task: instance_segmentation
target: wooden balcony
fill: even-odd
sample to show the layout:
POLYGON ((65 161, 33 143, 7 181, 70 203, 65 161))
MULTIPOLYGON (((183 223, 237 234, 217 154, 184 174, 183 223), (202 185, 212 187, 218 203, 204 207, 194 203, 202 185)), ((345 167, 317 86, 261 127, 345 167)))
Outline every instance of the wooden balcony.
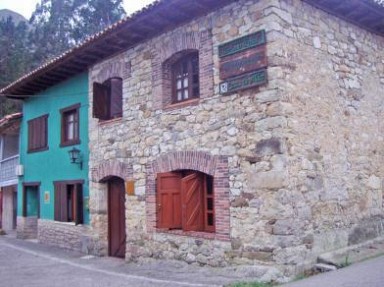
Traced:
POLYGON ((13 184, 17 184, 16 167, 19 163, 19 155, 15 155, 7 158, 0 161, 0 186, 5 186, 13 184))

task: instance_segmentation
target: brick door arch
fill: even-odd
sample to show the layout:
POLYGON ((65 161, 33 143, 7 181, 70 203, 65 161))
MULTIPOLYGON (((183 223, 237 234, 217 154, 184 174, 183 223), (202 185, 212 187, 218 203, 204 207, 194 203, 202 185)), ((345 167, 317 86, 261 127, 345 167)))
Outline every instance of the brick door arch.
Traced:
POLYGON ((98 183, 106 182, 109 178, 114 177, 119 177, 125 180, 130 180, 133 176, 133 171, 132 166, 118 161, 113 160, 109 160, 102 163, 95 168, 92 169, 92 181, 95 182, 100 182, 98 183))
POLYGON ((154 161, 147 165, 146 205, 148 209, 146 213, 148 232, 157 232, 156 211, 156 178, 158 173, 180 170, 195 170, 210 175, 214 178, 214 182, 213 187, 215 192, 214 201, 216 208, 216 231, 213 237, 220 240, 229 240, 230 232, 229 196, 229 184, 228 159, 223 156, 213 156, 206 152, 194 151, 184 151, 182 152, 173 152, 164 154, 154 161))

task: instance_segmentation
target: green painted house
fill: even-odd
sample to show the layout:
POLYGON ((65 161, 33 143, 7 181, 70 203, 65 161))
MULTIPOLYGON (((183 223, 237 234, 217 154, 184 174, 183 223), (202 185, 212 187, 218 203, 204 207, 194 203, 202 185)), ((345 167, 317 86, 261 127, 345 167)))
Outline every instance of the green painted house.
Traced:
MULTIPOLYGON (((23 110, 24 116, 21 123, 20 158, 18 193, 18 224, 17 233, 19 238, 37 238, 42 242, 54 245, 57 235, 61 232, 66 233, 85 234, 89 220, 88 199, 89 195, 88 172, 88 73, 82 73, 50 87, 40 92, 23 98, 23 110)), ((71 242, 67 242, 69 248, 73 247, 71 242)), ((72 244, 79 244, 78 240, 72 244)))

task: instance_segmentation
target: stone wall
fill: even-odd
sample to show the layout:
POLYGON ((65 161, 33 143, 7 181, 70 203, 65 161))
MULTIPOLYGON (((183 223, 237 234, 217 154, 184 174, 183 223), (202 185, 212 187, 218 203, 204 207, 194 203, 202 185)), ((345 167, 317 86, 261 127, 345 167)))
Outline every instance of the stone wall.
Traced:
POLYGON ((100 250, 98 242, 97 237, 91 235, 89 226, 83 225, 76 225, 70 222, 59 222, 50 220, 38 219, 38 230, 37 239, 42 243, 46 244, 60 247, 65 249, 74 250, 82 252, 86 254, 91 254, 100 255, 100 250))
MULTIPOLYGON (((382 214, 382 189, 383 167, 379 165, 382 155, 383 128, 378 120, 382 117, 383 63, 376 60, 383 58, 383 39, 316 9, 300 1, 256 0, 240 0, 217 11, 149 41, 91 68, 90 73, 90 109, 92 109, 92 83, 97 80, 104 66, 113 66, 120 61, 130 64, 130 73, 118 75, 123 78, 123 115, 121 119, 103 122, 90 117, 90 168, 95 169, 109 161, 117 161, 133 168, 128 180, 135 181, 135 195, 126 197, 127 259, 132 260, 142 257, 181 259, 194 264, 225 266, 233 264, 279 266, 280 270, 274 277, 296 274, 315 261, 317 254, 356 242, 356 233, 379 235, 382 231, 375 232, 375 222, 365 233, 363 222, 374 216, 380 221, 382 214), (196 234, 188 235, 176 232, 162 232, 153 227, 154 205, 148 204, 148 197, 151 193, 150 175, 153 164, 163 157, 178 152, 200 152, 227 161, 227 173, 222 183, 228 186, 228 198, 229 212, 217 219, 216 224, 226 221, 230 223, 229 240, 196 234), (225 96, 219 94, 219 67, 218 46, 233 39, 261 30, 267 31, 268 81, 266 85, 225 96), (201 46, 205 53, 212 52, 212 65, 207 58, 201 76, 211 73, 212 77, 204 78, 204 97, 179 105, 172 105, 163 98, 169 96, 161 83, 161 61, 182 50, 201 46), (173 39, 188 39, 181 44, 173 39)), ((101 238, 105 251, 107 244, 107 185, 94 178, 90 184, 91 225, 101 238)), ((110 171, 109 176, 120 176, 110 171)))
POLYGON ((289 175, 287 188, 279 191, 279 201, 290 209, 290 213, 281 215, 273 226, 280 226, 279 232, 288 248, 275 251, 277 262, 281 258, 292 258, 294 254, 300 254, 300 261, 313 261, 319 253, 333 250, 363 241, 383 234, 382 221, 383 215, 383 187, 384 169, 382 164, 383 156, 383 137, 384 127, 381 123, 384 115, 384 100, 382 96, 384 85, 384 66, 381 60, 384 55, 384 39, 363 30, 302 2, 303 1, 281 1, 279 15, 292 15, 280 23, 281 45, 273 48, 273 52, 278 58, 280 69, 284 79, 283 87, 284 93, 281 102, 283 115, 287 120, 287 125, 284 131, 287 149, 287 171, 289 175))
MULTIPOLYGON (((269 1, 242 1, 170 32, 124 53, 127 62, 131 62, 131 72, 130 77, 123 78, 123 119, 100 123, 95 119, 90 119, 90 132, 91 150, 90 168, 95 168, 110 160, 120 161, 132 166, 133 172, 132 178, 135 182, 135 196, 128 196, 126 203, 127 241, 127 257, 132 259, 142 256, 161 258, 178 258, 193 263, 221 266, 236 263, 257 263, 259 259, 264 260, 271 254, 267 246, 258 247, 244 246, 249 242, 253 242, 257 232, 263 233, 262 224, 256 224, 255 212, 245 212, 241 202, 244 189, 248 177, 253 177, 249 170, 255 165, 248 162, 254 158, 257 142, 273 137, 280 144, 279 134, 285 119, 276 115, 280 91, 274 68, 269 70, 269 85, 226 97, 218 94, 219 75, 217 49, 218 45, 236 37, 265 29, 270 42, 273 42, 273 29, 269 24, 273 19, 273 15, 262 16, 263 11, 270 6, 269 1), (213 157, 218 156, 226 160, 228 170, 222 183, 228 187, 227 203, 216 206, 227 213, 217 218, 216 225, 220 226, 221 222, 230 222, 230 235, 232 242, 227 239, 213 239, 205 234, 196 234, 189 236, 182 234, 162 233, 151 228, 147 219, 147 214, 156 212, 145 201, 148 190, 148 167, 162 156, 175 152, 195 152, 203 152, 213 157), (154 67, 160 67, 157 61, 166 60, 174 53, 195 47, 202 47, 207 54, 210 50, 213 65, 209 63, 209 56, 200 77, 203 81, 203 96, 198 101, 190 102, 182 106, 173 106, 164 101, 159 105, 159 95, 165 94, 156 80, 162 75, 156 75, 154 67), (172 40, 187 37, 184 35, 196 35, 181 43, 172 40), (230 215, 228 207, 233 202, 230 215), (244 237, 244 229, 250 230, 244 237), (232 245, 237 249, 232 251, 232 245)), ((107 228, 106 215, 106 194, 107 185, 94 180, 91 184, 90 206, 92 215, 92 225, 107 228)), ((113 65, 114 61, 121 61, 121 55, 90 70, 90 99, 92 99, 92 83, 97 80, 103 65, 113 65)), ((271 159, 276 175, 283 164, 278 153, 271 159)), ((107 230, 98 229, 105 239, 107 230)), ((248 199, 254 195, 249 193, 245 195, 248 199)), ((282 144, 279 153, 284 152, 282 144)))
POLYGON ((38 228, 37 227, 37 221, 38 221, 37 217, 24 217, 18 216, 17 219, 17 238, 24 239, 37 239, 38 228))

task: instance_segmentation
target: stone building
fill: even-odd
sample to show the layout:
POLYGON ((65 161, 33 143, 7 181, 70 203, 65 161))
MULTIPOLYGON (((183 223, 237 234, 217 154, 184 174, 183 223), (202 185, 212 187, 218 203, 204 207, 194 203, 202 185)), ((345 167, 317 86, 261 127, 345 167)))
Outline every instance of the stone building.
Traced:
MULTIPOLYGON (((341 19, 339 11, 334 10, 335 15, 325 12, 328 7, 324 0, 321 9, 303 1, 241 1, 234 2, 168 30, 91 67, 89 83, 100 83, 115 77, 122 79, 123 114, 120 118, 106 119, 90 114, 90 200, 91 224, 101 240, 102 254, 111 254, 111 233, 107 232, 111 206, 108 197, 118 179, 126 182, 126 195, 122 223, 125 219, 126 259, 131 260, 143 257, 179 259, 191 263, 225 266, 234 264, 276 266, 279 276, 296 273, 313 264, 319 254, 351 245, 382 235, 383 211, 382 198, 383 160, 383 113, 384 55, 383 22, 377 31, 360 23, 362 28, 341 19), (194 85, 193 74, 199 79, 199 93, 186 88, 182 81, 187 78, 187 85, 194 85), (196 175, 195 187, 189 186, 190 174, 196 175), (194 72, 194 56, 198 61, 198 71, 194 72), (259 79, 246 78, 256 72, 259 79), (180 65, 189 65, 179 73, 180 65)), ((371 6, 363 2, 352 7, 337 8, 353 15, 352 9, 368 13, 371 6)), ((97 88, 90 86, 90 107, 99 105, 97 88)), ((142 13, 160 17, 162 7, 160 3, 142 13)), ((383 16, 384 8, 377 6, 377 13, 383 16)))
MULTIPOLYGON (((147 258, 179 259, 194 264, 217 266, 248 265, 258 277, 280 279, 293 275, 313 265, 318 255, 369 240, 383 235, 383 127, 384 43, 383 7, 369 0, 335 4, 330 0, 243 0, 235 1, 199 0, 193 1, 165 0, 159 1, 109 28, 44 67, 46 75, 66 65, 72 68, 78 61, 89 68, 89 199, 91 250, 94 254, 124 257, 128 260, 147 258)), ((9 93, 21 93, 26 82, 17 82, 2 91, 9 93)))

